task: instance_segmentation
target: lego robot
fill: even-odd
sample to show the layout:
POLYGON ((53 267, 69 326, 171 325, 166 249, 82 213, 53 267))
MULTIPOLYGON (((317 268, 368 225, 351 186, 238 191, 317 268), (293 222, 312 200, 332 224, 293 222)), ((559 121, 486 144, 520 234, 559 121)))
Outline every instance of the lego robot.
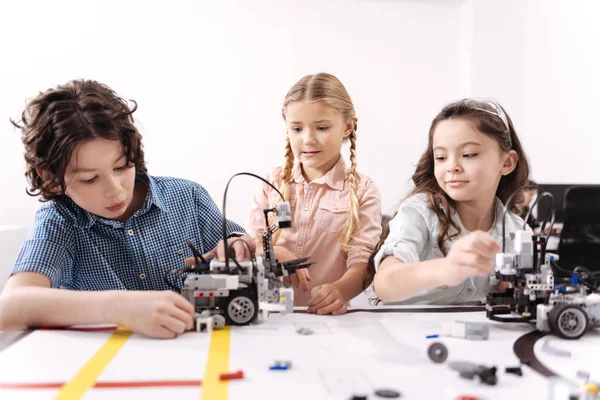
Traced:
MULTIPOLYGON (((515 232, 515 251, 510 253, 500 252, 495 255, 495 274, 491 276, 492 284, 499 280, 511 282, 511 287, 504 293, 488 293, 486 300, 487 317, 492 320, 503 322, 535 322, 537 329, 543 332, 550 332, 566 339, 580 339, 590 327, 600 327, 600 296, 595 279, 591 273, 583 268, 577 267, 574 271, 570 282, 556 285, 552 267, 559 268, 556 264, 558 255, 546 253, 546 237, 534 235, 525 230, 515 232)), ((543 233, 546 220, 541 228, 543 233)), ((549 193, 542 194, 552 197, 549 193)))
MULTIPOLYGON (((172 275, 184 277, 180 294, 195 306, 196 330, 209 332, 215 329, 220 329, 227 325, 247 325, 257 320, 265 321, 270 312, 277 311, 283 313, 293 312, 293 289, 284 287, 280 278, 294 273, 299 269, 307 268, 313 263, 307 263, 308 258, 302 258, 280 263, 275 257, 273 242, 273 235, 278 229, 291 227, 291 215, 289 203, 284 201, 271 208, 263 210, 267 228, 262 236, 263 255, 241 262, 230 259, 227 241, 225 241, 225 262, 204 259, 189 241, 187 243, 191 250, 195 261, 195 266, 169 271, 165 279, 169 285, 173 286, 167 278, 172 275), (278 226, 269 224, 269 215, 272 211, 277 213, 278 226)), ((225 214, 223 210, 223 229, 225 233, 225 214)), ((270 183, 255 175, 244 173, 258 178, 270 185, 270 183)))

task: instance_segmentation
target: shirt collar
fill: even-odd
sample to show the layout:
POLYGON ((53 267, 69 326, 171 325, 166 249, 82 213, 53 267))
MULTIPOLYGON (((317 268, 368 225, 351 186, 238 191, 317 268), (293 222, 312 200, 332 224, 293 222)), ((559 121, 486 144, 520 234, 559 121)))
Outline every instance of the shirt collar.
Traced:
MULTIPOLYGON (((343 190, 347 175, 347 168, 343 157, 340 155, 339 159, 333 167, 323 176, 311 182, 315 184, 325 184, 334 189, 339 191, 343 190)), ((296 183, 306 184, 306 181, 302 173, 301 163, 296 162, 292 169, 292 180, 296 183)))

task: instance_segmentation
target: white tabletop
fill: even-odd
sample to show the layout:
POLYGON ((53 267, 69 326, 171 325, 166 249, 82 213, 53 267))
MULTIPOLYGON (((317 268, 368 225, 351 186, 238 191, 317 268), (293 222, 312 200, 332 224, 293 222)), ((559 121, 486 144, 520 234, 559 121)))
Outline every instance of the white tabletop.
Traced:
MULTIPOLYGON (((355 394, 367 394, 369 399, 378 399, 375 390, 386 388, 400 391, 403 399, 454 399, 463 393, 489 399, 525 398, 548 399, 548 378, 524 365, 522 377, 505 373, 505 367, 519 366, 520 361, 512 349, 516 341, 533 330, 531 325, 487 321, 484 312, 440 312, 456 310, 427 307, 372 307, 365 311, 354 310, 343 316, 319 316, 302 313, 287 315, 272 315, 265 323, 242 327, 232 327, 230 331, 216 331, 212 334, 188 332, 173 340, 154 340, 135 334, 110 340, 113 331, 39 330, 28 334, 0 352, 0 389, 0 398, 21 399, 40 399, 55 398, 66 390, 62 383, 79 386, 84 398, 202 399, 206 400, 283 398, 287 400, 326 399, 348 400, 355 394), (439 333, 441 321, 477 321, 490 323, 490 340, 478 341, 444 337, 429 340, 425 336, 439 333), (448 367, 448 361, 469 361, 497 367, 498 385, 487 386, 477 381, 459 378, 458 373, 448 367), (448 360, 441 364, 432 364, 427 355, 427 347, 435 341, 445 343, 449 352, 448 360), (220 383, 214 374, 244 370, 245 379, 220 383), (277 360, 289 360, 293 365, 288 371, 272 371, 267 368, 277 360), (47 385, 43 388, 5 388, 10 384, 47 385), (312 329, 313 335, 300 335, 295 330, 300 327, 312 329), (90 369, 97 368, 96 375, 89 381, 90 369), (155 387, 161 383, 181 386, 155 387), (87 373, 88 383, 81 379, 87 373)), ((600 338, 599 332, 591 332, 575 343, 552 338, 552 346, 572 351, 572 358, 553 356, 540 350, 545 337, 535 343, 535 354, 545 366, 574 380, 577 369, 587 369, 592 378, 599 378, 598 353, 600 338)))

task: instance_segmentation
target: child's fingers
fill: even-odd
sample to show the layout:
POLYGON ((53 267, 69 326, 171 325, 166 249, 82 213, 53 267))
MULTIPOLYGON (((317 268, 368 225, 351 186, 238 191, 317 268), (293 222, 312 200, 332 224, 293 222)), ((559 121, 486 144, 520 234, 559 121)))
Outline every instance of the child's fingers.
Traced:
POLYGON ((311 281, 312 279, 310 275, 310 273, 308 269, 302 269, 302 271, 305 271, 305 274, 308 281, 311 281))
POLYGON ((247 250, 246 251, 245 246, 241 241, 237 241, 230 247, 234 250, 235 254, 235 257, 236 261, 240 262, 244 261, 245 258, 250 258, 250 254, 246 254, 247 250))
POLYGON ((485 251, 492 252, 498 252, 501 248, 500 243, 489 234, 489 233, 481 231, 477 231, 473 233, 476 242, 479 248, 483 248, 485 251))
POLYGON ((184 264, 187 266, 194 266, 195 264, 195 260, 192 256, 191 258, 185 258, 184 260, 184 264))
POLYGON ((193 304, 181 295, 178 294, 171 291, 165 291, 173 298, 173 302, 177 307, 185 312, 191 316, 193 316, 195 312, 195 309, 193 304))
POLYGON ((176 337, 177 337, 177 333, 163 326, 157 326, 152 328, 152 331, 147 334, 155 338, 166 339, 172 339, 176 337))
MULTIPOLYGON (((323 297, 323 299, 312 306, 311 308, 313 312, 317 312, 322 308, 327 307, 333 303, 338 297, 331 291, 327 291, 327 295, 323 297)), ((326 290, 321 290, 322 293, 326 290)))
POLYGON ((308 290, 308 281, 306 273, 304 269, 300 269, 302 270, 297 270, 296 275, 298 279, 299 285, 300 288, 306 293, 308 290))
POLYGON ((334 311, 339 309, 344 306, 345 302, 343 299, 339 298, 333 298, 333 300, 329 305, 321 307, 322 308, 318 309, 317 314, 322 315, 330 314, 334 311))
POLYGON ((332 315, 342 315, 346 313, 348 307, 348 303, 347 302, 343 304, 343 306, 338 309, 331 312, 332 315))
POLYGON ((290 275, 290 277, 292 284, 294 288, 298 288, 299 286, 299 282, 298 277, 296 273, 290 275))
POLYGON ((462 255, 460 265, 467 267, 472 268, 478 271, 484 271, 488 272, 493 269, 494 265, 491 258, 484 257, 477 253, 473 252, 467 252, 462 255))
POLYGON ((322 285, 320 285, 312 288, 311 293, 311 299, 307 302, 307 307, 311 307, 320 302, 320 301, 329 293, 324 290, 322 285))
POLYGON ((205 258, 207 260, 211 260, 217 256, 217 248, 215 248, 204 254, 203 253, 203 258, 205 258))
POLYGON ((291 287, 292 283, 291 282, 291 278, 290 280, 289 276, 285 276, 284 278, 283 276, 283 283, 286 288, 287 288, 291 287))
POLYGON ((222 240, 218 242, 216 249, 217 259, 222 262, 226 261, 225 260, 225 253, 224 244, 223 240, 222 240))
POLYGON ((192 315, 177 307, 173 307, 170 311, 170 315, 175 318, 183 322, 185 325, 186 330, 188 330, 192 329, 193 325, 193 319, 192 315))
POLYGON ((494 258, 493 253, 474 252, 469 254, 470 258, 472 259, 472 263, 470 265, 477 268, 484 269, 488 270, 494 266, 494 258))
POLYGON ((160 325, 170 330, 176 334, 181 334, 185 332, 186 330, 186 326, 184 322, 180 320, 169 315, 164 315, 160 320, 160 325))

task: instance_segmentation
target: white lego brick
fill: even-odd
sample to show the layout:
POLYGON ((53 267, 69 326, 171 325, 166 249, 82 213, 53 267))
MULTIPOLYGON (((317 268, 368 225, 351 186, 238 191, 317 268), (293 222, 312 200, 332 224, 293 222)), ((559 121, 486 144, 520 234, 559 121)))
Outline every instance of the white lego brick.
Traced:
POLYGON ((466 335, 466 325, 467 324, 453 321, 448 321, 446 322, 442 322, 441 327, 441 335, 445 336, 458 337, 464 338, 466 335))
POLYGON ((536 310, 536 330, 543 332, 549 332, 550 328, 548 322, 548 314, 553 307, 554 306, 543 304, 538 304, 536 310))
POLYGON ((237 275, 227 275, 225 279, 225 289, 234 290, 240 287, 240 277, 237 275))
POLYGON ((278 311, 276 312, 281 312, 285 310, 285 306, 278 303, 260 302, 259 303, 259 309, 268 311, 273 312, 278 311))
POLYGON ((487 340, 489 337, 489 326, 487 323, 463 321, 450 321, 441 323, 441 335, 474 340, 487 340))
POLYGON ((532 233, 528 231, 522 230, 520 230, 515 232, 515 251, 519 253, 523 250, 525 245, 528 244, 532 245, 533 240, 532 239, 532 233))

